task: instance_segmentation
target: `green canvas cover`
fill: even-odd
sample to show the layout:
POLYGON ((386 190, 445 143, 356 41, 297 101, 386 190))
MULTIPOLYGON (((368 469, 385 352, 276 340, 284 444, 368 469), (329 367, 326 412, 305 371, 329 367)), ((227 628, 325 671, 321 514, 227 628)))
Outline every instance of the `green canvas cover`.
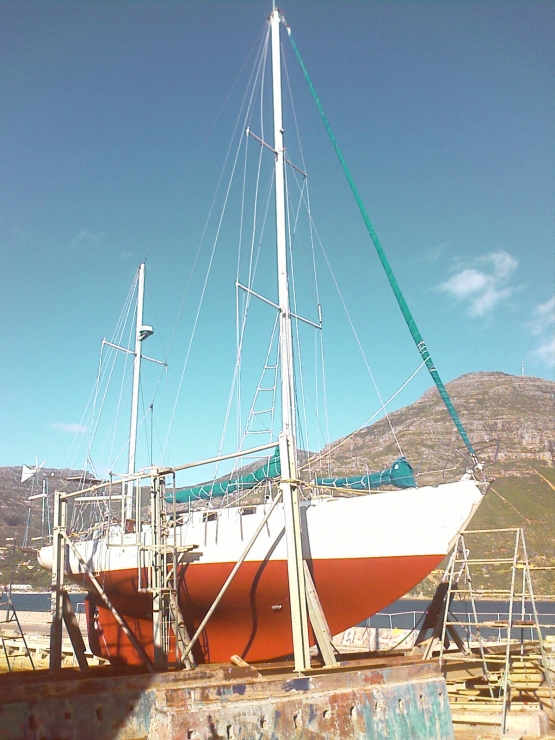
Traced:
MULTIPOLYGON (((199 500, 222 496, 240 491, 250 490, 260 483, 280 476, 281 472, 279 447, 276 447, 275 451, 265 464, 253 472, 225 481, 208 483, 198 486, 176 490, 175 499, 177 503, 186 503, 192 500, 199 500)), ((173 492, 165 494, 167 503, 173 502, 173 492)))
POLYGON ((316 478, 316 484, 333 488, 348 488, 356 490, 365 490, 376 489, 388 484, 404 489, 416 487, 412 466, 404 457, 397 459, 391 467, 381 472, 371 473, 367 475, 342 478, 316 478))

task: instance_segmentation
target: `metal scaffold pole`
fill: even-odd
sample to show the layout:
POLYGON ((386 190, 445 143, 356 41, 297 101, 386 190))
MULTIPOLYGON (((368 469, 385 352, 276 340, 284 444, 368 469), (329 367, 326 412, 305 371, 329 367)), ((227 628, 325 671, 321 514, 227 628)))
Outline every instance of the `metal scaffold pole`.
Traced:
POLYGON ((62 657, 63 596, 64 590, 65 556, 65 541, 64 536, 66 527, 67 505, 60 492, 56 491, 54 501, 53 551, 52 560, 51 599, 51 613, 52 619, 50 637, 50 657, 49 668, 50 672, 55 673, 61 669, 62 657))

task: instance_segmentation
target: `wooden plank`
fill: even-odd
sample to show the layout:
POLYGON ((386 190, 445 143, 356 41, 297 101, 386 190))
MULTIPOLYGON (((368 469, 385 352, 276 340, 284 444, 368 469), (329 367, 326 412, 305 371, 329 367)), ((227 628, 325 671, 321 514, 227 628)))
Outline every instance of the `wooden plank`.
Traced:
POLYGON ((81 670, 86 670, 90 668, 85 654, 86 647, 67 591, 63 590, 62 616, 77 659, 78 664, 81 670))
POLYGON ((303 560, 304 564, 305 586, 307 599, 308 613, 318 645, 326 666, 336 666, 337 662, 332 642, 332 636, 325 618, 323 611, 307 562, 303 560))

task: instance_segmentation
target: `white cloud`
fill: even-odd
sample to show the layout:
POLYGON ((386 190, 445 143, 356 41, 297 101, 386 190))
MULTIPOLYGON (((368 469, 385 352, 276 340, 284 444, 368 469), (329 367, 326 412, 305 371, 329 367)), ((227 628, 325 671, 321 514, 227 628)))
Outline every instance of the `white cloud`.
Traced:
POLYGON ((555 336, 547 340, 538 347, 534 353, 536 357, 550 367, 555 367, 555 336))
POLYGON ((73 251, 87 251, 90 249, 96 249, 102 245, 104 238, 104 233, 94 233, 85 229, 79 232, 72 240, 70 246, 73 251))
POLYGON ((427 250, 425 255, 427 260, 430 262, 437 262, 442 258, 446 251, 449 245, 445 242, 433 247, 432 247, 427 250))
POLYGON ((540 344, 532 354, 548 366, 555 367, 555 295, 552 298, 536 306, 533 313, 532 320, 528 325, 533 335, 539 337, 540 344))
POLYGON ((555 295, 552 298, 541 304, 539 304, 534 308, 533 319, 531 325, 532 333, 536 335, 540 335, 549 330, 552 324, 555 324, 555 295))
POLYGON ((493 311, 497 305, 512 294, 513 288, 508 284, 518 265, 518 261, 505 251, 500 251, 474 259, 470 265, 439 286, 439 290, 448 293, 457 300, 466 302, 468 307, 468 314, 473 317, 481 317, 493 311))
POLYGON ((83 434, 89 431, 87 427, 78 423, 55 422, 48 424, 49 428, 53 428, 66 433, 73 434, 83 434))
POLYGON ((509 279, 512 274, 518 265, 518 261, 506 252, 502 251, 501 252, 493 253, 477 259, 477 262, 486 264, 491 263, 494 268, 495 273, 494 278, 498 280, 502 280, 509 279))

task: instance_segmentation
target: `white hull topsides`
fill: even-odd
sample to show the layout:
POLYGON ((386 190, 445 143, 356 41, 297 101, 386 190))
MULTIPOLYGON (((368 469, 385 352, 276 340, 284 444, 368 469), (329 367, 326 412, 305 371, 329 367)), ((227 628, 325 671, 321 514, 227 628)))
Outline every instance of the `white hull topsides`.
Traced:
MULTIPOLYGON (((458 532, 465 527, 481 500, 483 494, 473 480, 462 480, 457 482, 414 489, 385 491, 352 497, 322 498, 301 502, 302 517, 305 522, 303 548, 305 557, 310 560, 359 559, 447 554, 458 532)), ((168 545, 197 545, 191 555, 191 563, 236 563, 269 508, 270 503, 254 506, 195 511, 182 515, 183 523, 169 530, 168 545)), ((136 533, 121 534, 121 528, 113 528, 108 538, 92 539, 76 543, 76 547, 88 567, 96 573, 135 569, 139 566, 139 544, 151 545, 150 525, 144 525, 138 538, 136 533)), ((247 561, 286 560, 283 506, 280 502, 275 508, 246 558, 247 561)), ((76 555, 70 551, 67 570, 75 576, 86 571, 76 555)), ((44 547, 39 554, 39 561, 44 568, 50 569, 52 565, 52 547, 44 547)))

